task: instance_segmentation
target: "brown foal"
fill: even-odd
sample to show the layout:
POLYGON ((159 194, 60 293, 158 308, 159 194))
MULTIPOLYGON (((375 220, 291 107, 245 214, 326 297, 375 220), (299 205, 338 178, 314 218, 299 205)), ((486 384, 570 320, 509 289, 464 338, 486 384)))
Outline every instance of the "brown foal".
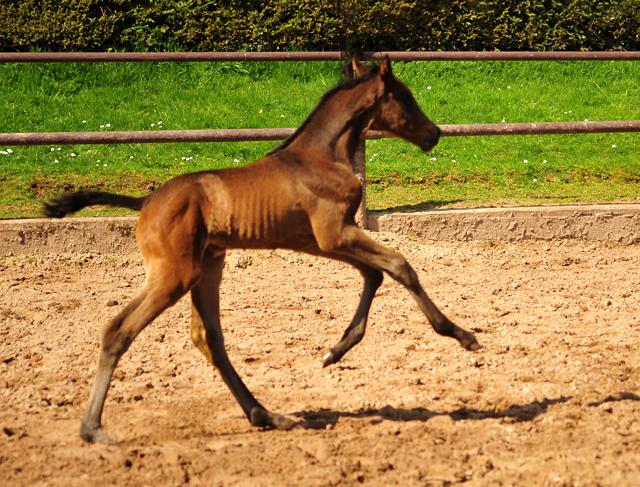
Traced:
POLYGON ((192 303, 191 339, 209 361, 217 368, 253 426, 289 429, 295 424, 290 418, 267 411, 252 395, 233 368, 226 353, 220 324, 219 293, 226 249, 264 249, 285 248, 346 262, 358 269, 364 278, 364 289, 354 317, 341 340, 323 358, 323 367, 333 364, 363 338, 371 304, 385 272, 407 289, 437 333, 457 339, 467 350, 477 350, 480 346, 473 335, 450 322, 425 294, 415 272, 402 255, 378 244, 355 224, 354 217, 361 200, 362 187, 352 168, 352 162, 361 137, 369 129, 382 130, 416 145, 426 152, 438 143, 439 129, 421 111, 407 86, 393 75, 388 58, 378 66, 366 66, 354 58, 348 66, 346 80, 326 94, 298 130, 265 157, 245 167, 180 175, 170 180, 148 196, 137 198, 106 193, 84 191, 57 196, 44 207, 48 217, 62 217, 94 203, 140 210, 136 236, 147 274, 142 290, 119 314, 105 325, 102 334, 97 370, 80 430, 81 437, 87 441, 107 443, 113 442, 102 430, 101 415, 112 375, 119 360, 139 333, 159 315, 190 291, 192 303))

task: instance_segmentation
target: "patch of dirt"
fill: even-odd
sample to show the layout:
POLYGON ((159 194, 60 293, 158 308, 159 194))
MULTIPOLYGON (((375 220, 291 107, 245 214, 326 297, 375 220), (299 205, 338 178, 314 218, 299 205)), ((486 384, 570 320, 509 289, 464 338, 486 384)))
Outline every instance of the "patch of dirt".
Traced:
POLYGON ((475 332, 484 349, 474 354, 461 349, 454 340, 435 335, 405 290, 386 277, 374 301, 366 337, 336 365, 321 368, 323 352, 338 341, 354 313, 362 283, 358 272, 341 264, 286 251, 230 252, 222 290, 222 319, 230 358, 248 387, 265 406, 299 421, 293 431, 264 431, 251 427, 225 385, 189 340, 190 304, 185 297, 138 336, 116 371, 103 416, 105 431, 122 444, 118 446, 88 445, 79 438, 78 431, 94 370, 101 326, 134 296, 145 278, 139 255, 59 254, 4 258, 0 263, 0 477, 7 486, 197 485, 296 486, 371 485, 436 486, 455 485, 628 486, 640 484, 640 245, 536 243, 424 242, 390 234, 371 235, 403 253, 418 273, 427 293, 452 320, 475 332))
POLYGON ((65 192, 70 192, 84 190, 93 190, 134 193, 149 193, 162 184, 162 179, 154 176, 146 176, 142 179, 139 172, 123 171, 118 171, 114 178, 109 179, 92 175, 70 174, 52 178, 52 174, 36 173, 29 178, 29 192, 41 199, 65 192))

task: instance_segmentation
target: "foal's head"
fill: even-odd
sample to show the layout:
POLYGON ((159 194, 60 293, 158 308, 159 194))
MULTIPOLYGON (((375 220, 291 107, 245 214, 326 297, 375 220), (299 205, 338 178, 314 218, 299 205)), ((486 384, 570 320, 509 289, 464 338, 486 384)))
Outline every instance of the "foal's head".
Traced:
POLYGON ((347 79, 355 79, 368 75, 373 75, 372 70, 378 70, 375 76, 379 77, 383 91, 378 103, 378 110, 369 128, 373 130, 388 132, 409 142, 419 147, 424 151, 429 151, 437 144, 440 136, 440 130, 421 110, 407 85, 393 75, 389 59, 385 58, 377 67, 370 67, 354 58, 345 66, 344 73, 347 79))

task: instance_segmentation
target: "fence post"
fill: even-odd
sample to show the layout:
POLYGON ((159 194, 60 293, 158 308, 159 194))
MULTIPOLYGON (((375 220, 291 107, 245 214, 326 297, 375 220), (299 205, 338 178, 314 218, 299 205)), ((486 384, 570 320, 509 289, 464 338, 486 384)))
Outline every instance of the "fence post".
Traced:
POLYGON ((355 173, 362 185, 362 196, 360 205, 356 213, 356 223, 363 229, 368 229, 368 218, 366 204, 366 147, 365 140, 363 137, 359 143, 354 159, 353 166, 355 173))

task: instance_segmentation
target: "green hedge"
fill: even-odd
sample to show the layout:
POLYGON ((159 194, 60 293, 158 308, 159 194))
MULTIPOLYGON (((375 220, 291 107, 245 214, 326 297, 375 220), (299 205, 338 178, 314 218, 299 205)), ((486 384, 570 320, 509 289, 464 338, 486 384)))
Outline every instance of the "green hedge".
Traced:
POLYGON ((156 0, 145 2, 118 0, 0 0, 0 51, 28 51, 34 49, 53 51, 103 51, 112 50, 163 51, 167 50, 212 51, 338 50, 343 49, 388 50, 640 50, 640 0, 348 0, 275 0, 270 2, 253 0, 156 0))

